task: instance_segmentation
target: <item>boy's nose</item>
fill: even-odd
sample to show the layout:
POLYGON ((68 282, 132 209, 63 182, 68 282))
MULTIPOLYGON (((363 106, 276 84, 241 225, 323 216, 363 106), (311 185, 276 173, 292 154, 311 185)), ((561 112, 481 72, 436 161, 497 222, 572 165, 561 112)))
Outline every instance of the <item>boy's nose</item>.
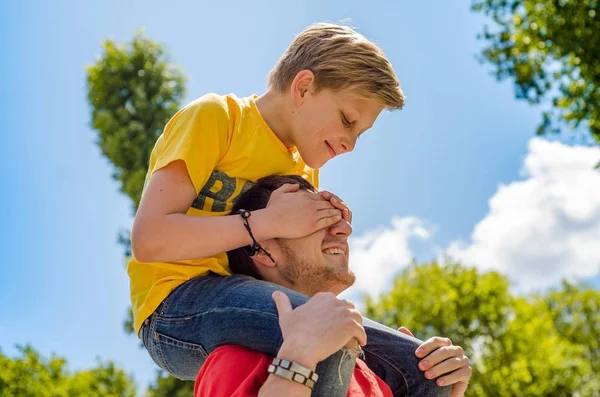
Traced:
POLYGON ((355 146, 355 140, 351 140, 350 138, 346 137, 344 137, 340 142, 338 150, 338 153, 345 153, 353 151, 355 146))

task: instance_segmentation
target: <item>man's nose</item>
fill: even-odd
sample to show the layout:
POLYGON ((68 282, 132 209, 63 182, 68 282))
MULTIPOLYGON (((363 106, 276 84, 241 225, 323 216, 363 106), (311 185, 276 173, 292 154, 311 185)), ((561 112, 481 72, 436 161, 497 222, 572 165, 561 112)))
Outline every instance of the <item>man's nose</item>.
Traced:
POLYGON ((339 236, 337 237, 343 236, 347 237, 351 235, 352 231, 352 227, 350 223, 344 219, 342 219, 330 227, 329 227, 328 231, 330 235, 335 236, 339 236))

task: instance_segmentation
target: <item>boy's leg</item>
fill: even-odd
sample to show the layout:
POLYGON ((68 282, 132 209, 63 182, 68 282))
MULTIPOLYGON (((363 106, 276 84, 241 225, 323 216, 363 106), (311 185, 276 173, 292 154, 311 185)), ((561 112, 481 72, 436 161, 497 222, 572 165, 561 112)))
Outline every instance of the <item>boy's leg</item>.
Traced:
POLYGON ((451 386, 440 387, 432 380, 425 378, 424 373, 417 367, 420 359, 416 357, 415 352, 418 346, 424 342, 363 317, 363 322, 367 335, 367 345, 363 348, 365 355, 365 361, 369 367, 373 371, 390 386, 395 396, 410 396, 439 397, 450 396, 451 386))
MULTIPOLYGON (((173 291, 150 318, 146 320, 141 331, 141 336, 145 346, 154 360, 159 366, 180 379, 195 380, 199 370, 209 353, 219 346, 230 344, 240 345, 275 356, 281 346, 282 338, 277 311, 271 295, 274 290, 281 290, 288 295, 294 308, 308 301, 308 297, 275 284, 260 281, 248 276, 236 275, 225 277, 213 275, 208 275, 188 281, 173 291)), ((357 353, 344 348, 317 366, 319 377, 313 396, 346 396, 352 374, 357 353)))

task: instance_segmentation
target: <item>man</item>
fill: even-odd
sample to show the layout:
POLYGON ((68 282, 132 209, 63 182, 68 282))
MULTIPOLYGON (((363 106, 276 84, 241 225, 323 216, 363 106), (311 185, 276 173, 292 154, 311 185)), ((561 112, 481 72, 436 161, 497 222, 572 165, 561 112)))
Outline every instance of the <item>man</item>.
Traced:
MULTIPOLYGON (((314 374, 316 364, 345 346, 350 353, 341 358, 339 371, 354 370, 354 376, 349 379, 349 396, 389 397, 411 393, 415 395, 449 395, 456 397, 463 395, 471 375, 468 358, 464 356, 462 349, 444 338, 432 338, 423 344, 412 336, 409 331, 402 327, 402 334, 362 318, 351 303, 334 297, 354 283, 355 276, 348 266, 348 238, 352 230, 348 221, 342 220, 328 228, 299 239, 276 239, 256 242, 253 247, 228 252, 232 273, 244 274, 273 283, 273 296, 279 317, 281 334, 274 337, 284 338, 277 356, 282 362, 262 353, 231 345, 219 347, 208 358, 198 376, 195 389, 195 397, 246 396, 309 396, 317 378, 314 374), (371 328, 378 327, 380 332, 388 333, 391 341, 403 337, 405 344, 394 343, 394 353, 406 357, 405 368, 392 368, 401 385, 393 390, 370 370, 368 365, 373 362, 370 355, 377 352, 365 353, 365 361, 356 358, 358 352, 367 342, 363 322, 368 322, 371 328), (294 301, 297 293, 312 297, 307 302, 293 309, 290 300, 294 301)), ((261 180, 239 198, 232 212, 241 210, 254 211, 267 207, 271 194, 285 184, 299 184, 301 191, 295 194, 317 195, 315 189, 303 178, 292 176, 272 176, 261 180)), ((246 212, 245 218, 251 231, 251 219, 246 212)))

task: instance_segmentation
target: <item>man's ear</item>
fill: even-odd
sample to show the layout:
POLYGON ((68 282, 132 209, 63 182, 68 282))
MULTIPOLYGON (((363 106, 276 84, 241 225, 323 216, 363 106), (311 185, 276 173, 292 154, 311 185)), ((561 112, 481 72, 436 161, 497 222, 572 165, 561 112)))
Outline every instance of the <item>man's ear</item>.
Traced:
POLYGON ((297 74, 292 82, 290 87, 292 98, 294 102, 297 106, 301 106, 303 104, 306 97, 311 94, 314 89, 315 76, 313 72, 309 70, 302 70, 297 74))
MULTIPOLYGON (((251 257, 257 267, 260 266, 270 268, 272 268, 276 266, 276 264, 269 256, 265 254, 263 250, 260 250, 257 254, 251 257)), ((266 248, 263 244, 263 248, 264 248, 272 255, 268 248, 266 248)))

